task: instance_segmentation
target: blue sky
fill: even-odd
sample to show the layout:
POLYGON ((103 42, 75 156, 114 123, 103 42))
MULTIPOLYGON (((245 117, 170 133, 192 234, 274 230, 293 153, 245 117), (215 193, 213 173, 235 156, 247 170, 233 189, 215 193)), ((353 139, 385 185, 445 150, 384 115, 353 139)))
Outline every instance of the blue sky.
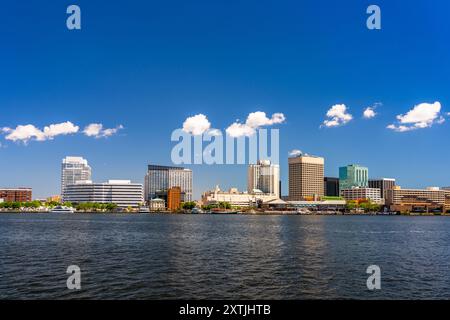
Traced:
MULTIPOLYGON (((38 128, 69 121, 80 128, 77 134, 59 135, 45 141, 15 142, 7 139, 7 131, 0 135, 0 186, 32 186, 37 198, 59 193, 60 161, 65 155, 79 155, 88 159, 93 169, 94 180, 101 181, 113 178, 126 178, 142 183, 147 163, 170 164, 171 132, 182 125, 186 118, 198 114, 206 115, 212 126, 224 130, 237 119, 244 121, 250 112, 283 113, 286 121, 276 126, 280 131, 280 156, 283 184, 283 194, 287 194, 287 155, 290 150, 295 149, 326 157, 326 175, 337 176, 339 166, 354 163, 368 165, 370 177, 395 177, 403 187, 450 186, 449 156, 450 68, 450 23, 446 23, 450 9, 450 3, 443 1, 316 1, 138 1, 116 2, 79 0, 72 2, 39 0, 23 2, 7 1, 0 12, 0 128, 14 129, 19 125, 32 125, 38 128), (440 102, 441 109, 432 122, 424 123, 426 127, 401 133, 387 128, 389 124, 401 125, 396 116, 405 115, 418 104, 440 102), (353 119, 337 127, 320 127, 329 109, 336 104, 344 104, 353 119), (71 4, 80 5, 82 14, 82 30, 70 31, 66 28, 66 7, 71 4), (125 127, 108 137, 89 137, 80 132, 90 123, 101 123, 106 128, 125 127), (381 7, 382 30, 366 29, 366 9, 372 3, 381 7), (377 102, 381 103, 373 119, 362 119, 363 110, 377 102)), ((215 185, 246 187, 246 167, 237 165, 193 166, 195 196, 215 185)))

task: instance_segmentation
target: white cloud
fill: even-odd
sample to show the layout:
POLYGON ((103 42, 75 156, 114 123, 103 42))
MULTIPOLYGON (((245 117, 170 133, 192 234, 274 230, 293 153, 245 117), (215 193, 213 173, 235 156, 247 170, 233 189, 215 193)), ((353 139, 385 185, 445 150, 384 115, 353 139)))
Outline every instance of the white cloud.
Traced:
POLYGON ((289 156, 292 157, 298 156, 302 154, 302 151, 297 149, 294 149, 289 152, 289 156))
POLYGON ((378 102, 371 106, 367 107, 364 111, 363 114, 363 118, 367 119, 371 119, 375 117, 377 114, 375 110, 377 107, 382 105, 382 104, 378 102))
POLYGON ((347 112, 347 108, 345 104, 338 104, 334 105, 327 111, 326 115, 329 119, 324 120, 322 126, 329 127, 335 127, 339 126, 344 125, 353 119, 353 116, 347 112))
POLYGON ((64 135, 76 133, 79 131, 79 127, 68 121, 67 122, 56 124, 52 124, 44 128, 44 133, 47 138, 48 136, 50 140, 51 139, 56 136, 59 135, 64 135))
POLYGON ((206 135, 207 134, 211 136, 221 136, 222 134, 222 132, 218 129, 210 129, 206 131, 206 135))
POLYGON ((270 119, 267 117, 265 112, 257 111, 258 112, 253 112, 249 114, 246 121, 246 125, 247 125, 252 128, 257 128, 263 126, 267 126, 275 124, 283 123, 285 120, 285 116, 281 113, 274 113, 270 119))
POLYGON ((42 130, 30 124, 26 125, 19 125, 14 129, 6 127, 2 128, 2 132, 6 134, 5 139, 10 140, 15 142, 20 141, 26 143, 30 140, 43 141, 50 140, 59 135, 63 135, 72 134, 78 132, 79 127, 68 121, 67 122, 56 124, 52 124, 46 127, 42 130))
POLYGON ((103 125, 101 124, 94 123, 90 124, 84 128, 83 133, 87 136, 98 136, 100 133, 103 127, 103 125))
POLYGON ((209 121, 205 115, 201 114, 197 114, 197 115, 190 117, 189 117, 184 121, 183 126, 183 131, 184 131, 193 135, 201 135, 205 132, 210 129, 211 125, 209 121))
POLYGON ((415 106, 409 111, 405 114, 397 115, 398 124, 391 124, 387 126, 387 128, 398 132, 404 132, 419 129, 428 128, 433 126, 433 124, 441 124, 445 122, 445 118, 440 114, 441 108, 440 102, 435 102, 431 104, 429 103, 422 103, 415 106))
POLYGON ((121 129, 123 129, 123 128, 122 124, 114 128, 111 128, 103 129, 103 124, 99 123, 93 123, 88 125, 84 128, 83 132, 86 136, 91 137, 100 138, 107 137, 111 136, 115 134, 121 129))
POLYGON ((257 129, 263 126, 270 126, 276 124, 280 124, 284 122, 286 118, 283 113, 274 113, 271 118, 268 118, 265 112, 257 111, 249 114, 247 118, 245 123, 241 123, 237 121, 230 125, 226 130, 227 134, 231 137, 236 138, 236 137, 249 136, 253 135, 257 129))
POLYGON ((368 107, 364 110, 363 115, 363 117, 366 119, 370 119, 375 117, 376 115, 376 113, 372 107, 368 107))
POLYGON ((232 124, 226 129, 227 134, 231 137, 235 138, 245 136, 250 136, 254 134, 255 133, 255 129, 245 124, 241 124, 241 123, 236 122, 232 124))

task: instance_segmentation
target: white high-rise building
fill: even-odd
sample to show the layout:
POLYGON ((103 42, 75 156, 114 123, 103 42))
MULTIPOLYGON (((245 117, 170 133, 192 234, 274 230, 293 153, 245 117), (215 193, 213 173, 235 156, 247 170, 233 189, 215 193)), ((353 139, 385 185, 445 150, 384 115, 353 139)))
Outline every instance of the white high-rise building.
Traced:
POLYGON ((74 184, 67 185, 65 191, 65 200, 74 203, 83 203, 90 202, 107 204, 112 203, 117 204, 118 207, 139 207, 143 202, 143 188, 142 184, 133 183, 129 180, 109 180, 108 182, 102 183, 94 183, 91 181, 80 181, 74 184))
POLYGON ((81 157, 74 157, 68 156, 62 160, 61 173, 61 195, 64 201, 64 195, 65 189, 67 185, 75 184, 81 181, 91 180, 91 168, 88 164, 87 160, 81 157))
POLYGON ((279 165, 271 164, 270 160, 259 160, 257 164, 253 164, 249 165, 248 170, 248 181, 247 185, 248 193, 252 193, 256 190, 259 190, 266 194, 277 195, 275 196, 280 197, 280 170, 279 165))

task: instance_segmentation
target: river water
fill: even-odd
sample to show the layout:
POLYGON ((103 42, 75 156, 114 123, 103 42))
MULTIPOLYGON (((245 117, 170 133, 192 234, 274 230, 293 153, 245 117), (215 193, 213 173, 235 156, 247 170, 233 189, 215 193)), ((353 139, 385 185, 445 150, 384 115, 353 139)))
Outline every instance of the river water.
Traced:
POLYGON ((395 299, 450 299, 450 217, 354 216, 255 216, 233 215, 171 215, 61 214, 0 214, 0 299, 395 299), (375 264, 381 268, 381 290, 368 291, 366 268, 375 264), (68 290, 66 285, 68 265, 78 265, 81 270, 81 290, 68 290))

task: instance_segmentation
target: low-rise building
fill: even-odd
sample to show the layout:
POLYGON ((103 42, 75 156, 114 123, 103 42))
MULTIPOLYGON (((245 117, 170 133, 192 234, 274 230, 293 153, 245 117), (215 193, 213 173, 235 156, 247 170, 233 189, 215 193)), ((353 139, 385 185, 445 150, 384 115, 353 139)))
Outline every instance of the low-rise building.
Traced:
POLYGON ((143 184, 131 183, 131 180, 110 180, 104 183, 94 183, 89 180, 87 181, 78 181, 77 183, 68 185, 65 188, 64 200, 73 203, 85 203, 89 202, 102 203, 113 203, 122 208, 133 207, 139 207, 143 202, 143 184))
POLYGON ((379 204, 384 204, 384 201, 381 196, 381 190, 378 188, 376 188, 354 187, 356 188, 345 189, 341 190, 341 194, 343 198, 347 201, 368 200, 369 200, 374 203, 379 204))
POLYGON ((232 188, 228 191, 224 191, 220 190, 219 186, 215 186, 217 187, 213 190, 206 192, 202 196, 202 202, 204 205, 217 204, 221 202, 229 202, 232 206, 241 207, 257 206, 264 203, 272 200, 279 199, 278 195, 272 194, 266 194, 259 190, 255 189, 250 193, 246 192, 239 192, 237 188, 232 188))
POLYGON ((441 189, 436 187, 430 187, 426 189, 403 189, 398 186, 390 190, 387 190, 386 204, 390 210, 403 213, 410 212, 427 212, 434 211, 445 212, 450 210, 450 191, 441 189))
POLYGON ((337 199, 335 200, 330 200, 308 201, 289 201, 287 202, 290 207, 299 209, 302 208, 312 209, 320 211, 341 211, 345 209, 346 205, 346 201, 342 199, 342 200, 337 199))
POLYGON ((51 196, 45 199, 46 202, 60 202, 62 201, 62 197, 59 195, 55 195, 51 196))
POLYGON ((3 199, 4 202, 28 202, 32 201, 32 188, 0 188, 0 199, 3 199))
POLYGON ((155 198, 148 201, 148 206, 150 211, 160 211, 165 210, 166 206, 166 204, 164 200, 159 198, 155 198))

